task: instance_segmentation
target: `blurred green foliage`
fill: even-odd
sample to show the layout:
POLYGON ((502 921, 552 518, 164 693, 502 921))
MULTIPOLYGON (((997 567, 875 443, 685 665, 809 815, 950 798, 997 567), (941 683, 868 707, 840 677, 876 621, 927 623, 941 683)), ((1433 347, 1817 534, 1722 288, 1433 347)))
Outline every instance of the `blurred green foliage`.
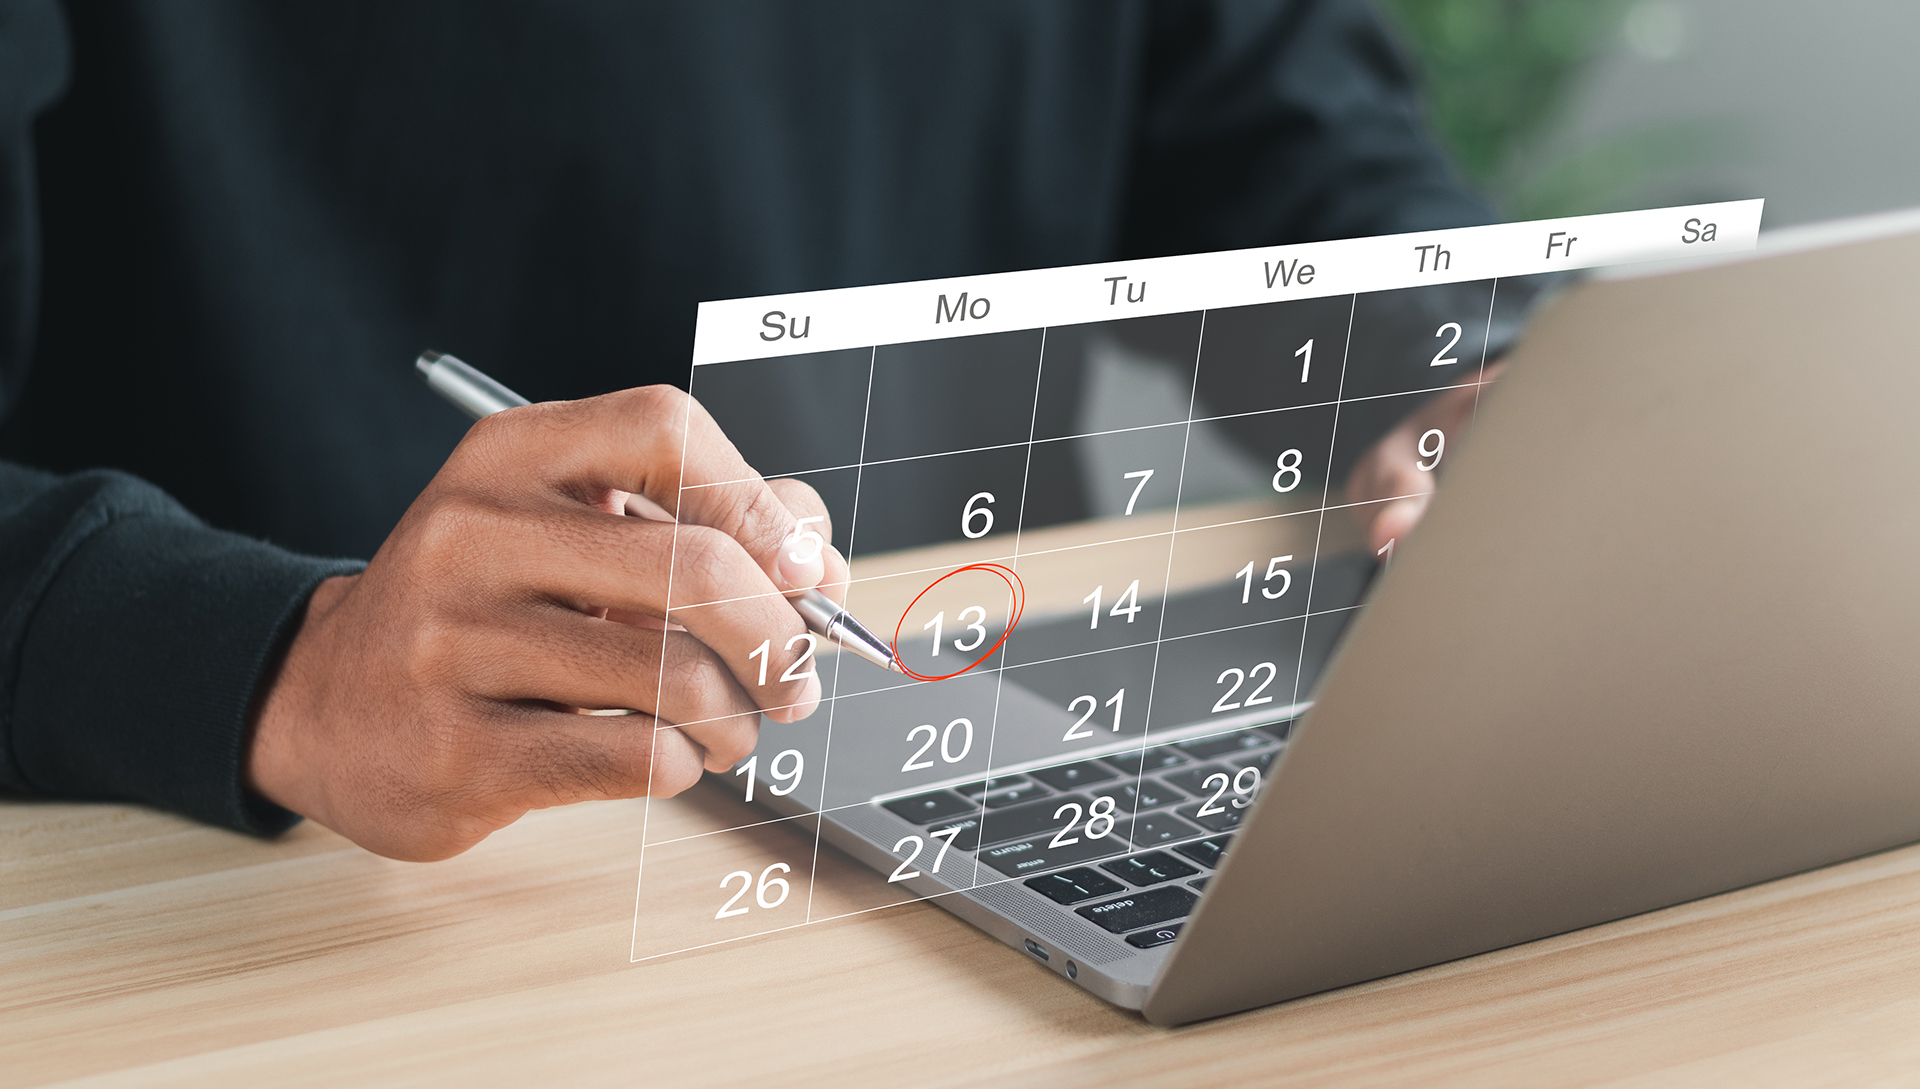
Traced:
POLYGON ((1382 0, 1420 66, 1433 125, 1468 179, 1512 217, 1531 218, 1605 211, 1627 207, 1634 195, 1719 151, 1713 127, 1697 121, 1676 121, 1630 129, 1587 146, 1554 148, 1553 130, 1591 66, 1619 43, 1630 0, 1382 0))

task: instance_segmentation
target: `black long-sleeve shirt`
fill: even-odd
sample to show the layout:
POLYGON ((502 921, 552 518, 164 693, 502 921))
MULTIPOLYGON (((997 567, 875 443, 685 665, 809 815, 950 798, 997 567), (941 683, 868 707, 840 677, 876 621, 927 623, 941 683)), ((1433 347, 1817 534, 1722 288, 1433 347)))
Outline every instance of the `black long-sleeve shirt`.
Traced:
POLYGON ((649 382, 684 382, 698 300, 1463 225, 1488 219, 1424 135, 1407 70, 1364 0, 982 1, 936 6, 884 0, 480 3, 206 0, 0 0, 0 411, 0 748, 0 787, 45 795, 143 800, 241 829, 272 830, 293 819, 242 790, 240 770, 255 689, 315 583, 372 553, 460 436, 462 423, 419 384, 406 363, 426 345, 458 351, 533 398, 576 397, 649 382))

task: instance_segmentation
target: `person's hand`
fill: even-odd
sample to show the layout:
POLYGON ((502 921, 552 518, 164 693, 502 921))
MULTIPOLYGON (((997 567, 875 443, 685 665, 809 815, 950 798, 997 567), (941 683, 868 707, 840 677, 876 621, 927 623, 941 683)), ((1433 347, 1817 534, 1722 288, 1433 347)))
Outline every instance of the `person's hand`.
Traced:
POLYGON ((781 593, 815 586, 844 592, 846 563, 831 547, 825 505, 804 483, 760 480, 701 406, 674 388, 657 385, 577 402, 538 403, 477 422, 361 574, 322 582, 259 704, 247 761, 248 784, 259 794, 392 858, 427 861, 456 855, 529 810, 589 799, 674 794, 751 753, 761 710, 782 723, 811 714, 822 693, 810 663, 781 678, 811 647, 803 622, 781 593), (621 515, 628 493, 643 494, 682 524, 621 515), (587 715, 577 709, 623 709, 638 715, 587 715), (671 579, 674 631, 663 625, 671 579))
MULTIPOLYGON (((1462 435, 1472 416, 1481 385, 1448 389, 1430 399, 1365 452, 1348 475, 1346 486, 1347 498, 1372 551, 1383 559, 1391 558, 1391 546, 1412 531, 1427 509, 1450 443, 1462 435)), ((1490 382, 1498 375, 1498 366, 1486 368, 1483 381, 1490 382)))

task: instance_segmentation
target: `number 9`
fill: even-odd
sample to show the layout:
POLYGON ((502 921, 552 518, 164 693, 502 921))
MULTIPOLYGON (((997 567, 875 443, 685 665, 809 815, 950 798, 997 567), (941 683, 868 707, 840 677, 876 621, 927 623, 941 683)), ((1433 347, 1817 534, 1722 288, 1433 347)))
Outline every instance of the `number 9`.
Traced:
POLYGON ((1422 471, 1432 471, 1440 462, 1444 450, 1445 436, 1440 429, 1430 429, 1421 435, 1417 448, 1422 460, 1416 462, 1416 468, 1422 471))

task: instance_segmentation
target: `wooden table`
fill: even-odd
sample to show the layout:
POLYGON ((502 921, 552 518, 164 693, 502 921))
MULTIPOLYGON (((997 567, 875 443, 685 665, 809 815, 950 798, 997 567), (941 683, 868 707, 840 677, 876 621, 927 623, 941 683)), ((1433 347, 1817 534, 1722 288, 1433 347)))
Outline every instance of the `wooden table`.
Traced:
MULTIPOLYGON (((179 1085, 497 1084, 1102 1086, 1153 1079, 1180 1086, 1355 1084, 1571 1085, 1836 1084, 1920 1081, 1920 847, 1908 848, 1565 936, 1200 1025, 1164 1031, 1096 1000, 934 907, 917 903, 636 965, 628 963, 642 800, 537 812, 455 860, 420 866, 380 859, 311 824, 265 843, 133 807, 0 801, 0 1084, 179 1085)), ((653 819, 706 828, 736 818, 732 796, 706 784, 653 810, 653 819)), ((827 854, 818 887, 854 903, 882 896, 882 878, 827 854)))

